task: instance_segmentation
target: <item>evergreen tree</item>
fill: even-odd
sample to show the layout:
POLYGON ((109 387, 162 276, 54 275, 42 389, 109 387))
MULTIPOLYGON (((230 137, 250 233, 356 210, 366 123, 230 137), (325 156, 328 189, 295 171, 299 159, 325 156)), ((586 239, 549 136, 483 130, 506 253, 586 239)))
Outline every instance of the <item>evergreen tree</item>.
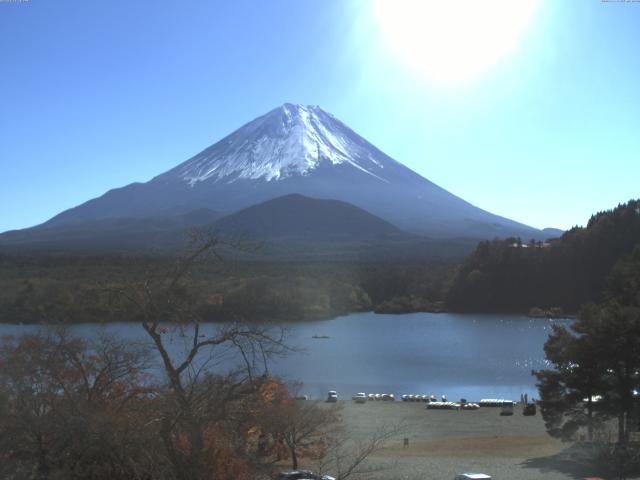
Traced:
POLYGON ((618 262, 612 271, 603 303, 584 307, 577 320, 570 328, 556 327, 545 345, 545 355, 554 368, 535 372, 541 396, 541 410, 548 430, 551 435, 565 439, 573 438, 582 427, 586 427, 590 440, 593 435, 593 428, 608 418, 617 418, 618 443, 628 442, 630 429, 637 429, 634 417, 638 408, 638 391, 640 383, 640 248, 636 248, 633 255, 618 262))

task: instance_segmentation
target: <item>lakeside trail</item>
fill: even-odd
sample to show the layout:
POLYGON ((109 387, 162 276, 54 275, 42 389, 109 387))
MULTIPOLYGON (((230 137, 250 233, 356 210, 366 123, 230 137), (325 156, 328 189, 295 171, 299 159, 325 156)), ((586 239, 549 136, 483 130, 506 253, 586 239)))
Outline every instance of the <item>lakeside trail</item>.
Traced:
POLYGON ((488 473, 495 480, 505 479, 532 480, 536 479, 559 480, 575 480, 595 473, 582 471, 574 464, 557 460, 553 456, 570 446, 552 438, 546 433, 543 420, 540 415, 524 417, 519 405, 513 416, 500 416, 500 408, 482 408, 476 411, 427 410, 424 403, 369 401, 363 405, 345 399, 339 402, 345 429, 353 440, 366 440, 382 424, 396 424, 400 422, 407 426, 403 433, 389 441, 386 447, 371 457, 371 462, 387 468, 371 478, 390 479, 452 480, 457 473, 468 472, 488 473), (409 438, 409 447, 403 447, 403 438, 409 438))

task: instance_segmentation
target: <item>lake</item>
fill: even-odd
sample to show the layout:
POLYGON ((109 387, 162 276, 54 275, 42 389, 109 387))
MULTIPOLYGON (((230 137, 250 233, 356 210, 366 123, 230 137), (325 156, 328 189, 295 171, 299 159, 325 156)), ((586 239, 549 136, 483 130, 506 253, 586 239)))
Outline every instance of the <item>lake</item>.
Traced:
MULTIPOLYGON (((520 315, 441 314, 421 313, 398 315, 379 315, 371 313, 357 313, 329 320, 307 321, 289 325, 290 331, 289 343, 304 349, 303 353, 295 353, 273 362, 271 372, 290 380, 303 381, 302 393, 310 394, 314 398, 324 398, 328 389, 337 390, 341 398, 350 398, 355 392, 394 393, 397 397, 406 393, 445 395, 450 399, 510 398, 519 401, 521 393, 528 393, 530 397, 538 397, 531 370, 545 368, 543 345, 554 324, 569 325, 570 320, 533 319, 520 315), (330 337, 313 339, 313 335, 330 337)), ((87 338, 101 331, 133 340, 146 340, 145 333, 137 323, 113 323, 104 325, 88 324, 75 325, 69 328, 76 335, 87 338)), ((13 335, 36 330, 42 327, 0 324, 0 335, 13 335)), ((170 347, 177 353, 180 349, 180 339, 176 338, 170 347)), ((207 325, 206 329, 214 329, 215 325, 207 325)))

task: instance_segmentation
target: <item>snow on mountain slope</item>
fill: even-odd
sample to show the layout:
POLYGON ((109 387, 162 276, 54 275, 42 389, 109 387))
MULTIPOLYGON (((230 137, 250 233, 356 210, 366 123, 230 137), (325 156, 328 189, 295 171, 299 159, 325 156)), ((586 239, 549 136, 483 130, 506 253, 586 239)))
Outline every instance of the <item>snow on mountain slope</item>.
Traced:
POLYGON ((239 129, 210 148, 202 152, 172 171, 186 181, 190 185, 210 179, 231 182, 240 179, 263 179, 267 181, 279 180, 295 175, 308 175, 323 162, 329 162, 334 165, 348 164, 367 174, 384 182, 383 158, 378 158, 359 142, 354 140, 352 131, 333 116, 317 106, 308 106, 285 104, 239 129))

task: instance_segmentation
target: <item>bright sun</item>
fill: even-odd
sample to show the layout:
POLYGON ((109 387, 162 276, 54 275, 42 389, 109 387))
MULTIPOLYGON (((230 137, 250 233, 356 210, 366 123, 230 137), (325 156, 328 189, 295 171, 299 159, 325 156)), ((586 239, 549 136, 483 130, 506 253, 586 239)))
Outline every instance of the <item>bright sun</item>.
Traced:
POLYGON ((407 64, 439 83, 457 83, 474 77, 492 65, 516 47, 519 36, 525 29, 536 8, 536 0, 376 0, 374 6, 375 17, 391 47, 407 64))

